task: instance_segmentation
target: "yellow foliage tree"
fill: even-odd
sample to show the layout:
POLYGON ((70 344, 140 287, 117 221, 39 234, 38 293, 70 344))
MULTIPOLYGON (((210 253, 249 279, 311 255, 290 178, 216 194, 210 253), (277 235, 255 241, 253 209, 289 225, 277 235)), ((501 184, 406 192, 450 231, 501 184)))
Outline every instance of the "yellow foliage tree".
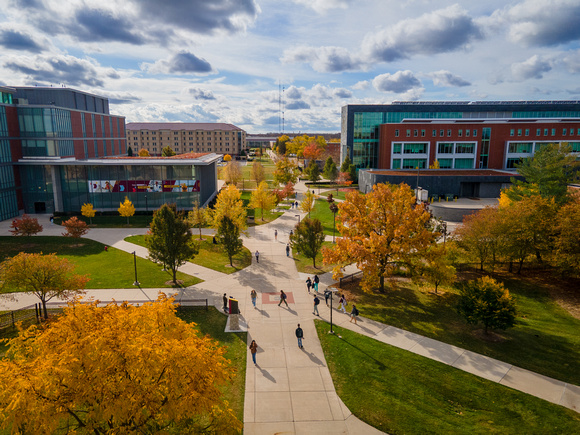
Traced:
POLYGON ((331 248, 322 248, 324 264, 337 264, 333 270, 335 278, 341 275, 342 264, 355 262, 357 266, 363 273, 362 288, 367 291, 371 291, 378 286, 381 292, 385 291, 384 281, 396 270, 423 255, 434 242, 437 235, 425 225, 430 219, 430 215, 423 206, 417 204, 413 191, 406 184, 394 185, 386 184, 373 185, 373 190, 365 195, 355 191, 346 194, 346 200, 340 204, 337 216, 339 233, 343 234, 331 248))
POLYGON ((199 203, 197 200, 194 204, 193 210, 188 213, 188 221, 192 227, 198 227, 199 231, 199 239, 202 240, 202 227, 208 223, 209 219, 207 210, 203 208, 199 207, 199 203))
POLYGON ((252 166, 251 172, 251 176, 254 181, 256 182, 256 185, 258 185, 263 181, 265 181, 265 171, 264 167, 260 162, 256 161, 255 161, 252 166))
POLYGON ((199 333, 193 323, 187 323, 176 317, 174 301, 161 294, 156 302, 147 303, 140 307, 113 303, 103 307, 92 304, 71 303, 64 313, 44 328, 33 326, 11 340, 7 358, 0 361, 0 419, 4 428, 11 428, 14 433, 92 433, 96 434, 131 433, 201 433, 203 428, 213 433, 238 433, 242 426, 223 399, 220 387, 228 382, 233 374, 222 348, 212 339, 199 333))
POLYGON ((120 203, 120 207, 118 209, 119 214, 122 216, 127 218, 127 224, 129 224, 129 217, 133 216, 135 213, 135 208, 132 203, 128 198, 129 197, 125 197, 125 201, 122 203, 120 203))
POLYGON ((276 167, 274 173, 274 180, 277 184, 281 185, 285 185, 290 182, 295 184, 298 178, 299 171, 297 165, 292 161, 287 158, 283 158, 276 162, 276 167))
POLYGON ((228 162, 230 162, 232 159, 231 155, 227 154, 225 156, 224 154, 223 161, 228 162))
POLYGON ((91 203, 84 203, 82 207, 81 208, 81 213, 84 217, 88 217, 90 221, 90 224, 92 224, 92 217, 94 217, 96 213, 96 212, 91 203))
POLYGON ((211 216, 211 227, 218 230, 223 219, 223 217, 228 217, 240 231, 246 230, 247 226, 246 220, 247 214, 241 199, 241 192, 233 185, 227 185, 218 195, 213 210, 210 212, 211 216))
POLYGON ((234 161, 230 161, 222 170, 222 176, 226 183, 230 184, 235 185, 240 181, 242 177, 242 173, 241 168, 238 162, 234 161))
POLYGON ((150 155, 149 151, 143 148, 140 151, 139 149, 138 156, 141 157, 150 157, 150 155))
POLYGON ((310 215, 310 212, 314 209, 315 201, 315 194, 310 191, 310 190, 305 193, 304 198, 301 203, 300 206, 301 211, 310 215))
POLYGON ((273 209, 276 204, 277 200, 275 195, 269 191, 268 184, 263 180, 258 186, 256 190, 252 192, 250 201, 249 206, 252 208, 261 210, 261 217, 262 221, 264 220, 263 216, 264 210, 269 211, 273 209))

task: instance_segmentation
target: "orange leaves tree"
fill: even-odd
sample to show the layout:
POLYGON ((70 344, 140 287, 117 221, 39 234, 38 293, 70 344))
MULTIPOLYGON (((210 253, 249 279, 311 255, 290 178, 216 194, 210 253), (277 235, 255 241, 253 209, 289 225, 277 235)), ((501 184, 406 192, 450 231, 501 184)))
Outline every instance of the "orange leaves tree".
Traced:
POLYGON ((382 293, 385 289, 385 279, 402 266, 410 263, 413 257, 420 256, 431 246, 435 239, 435 235, 426 225, 430 219, 429 213, 421 206, 417 206, 413 191, 406 185, 376 184, 372 191, 365 195, 358 192, 350 192, 346 194, 346 200, 340 204, 337 216, 339 232, 343 235, 331 248, 322 248, 324 264, 336 264, 334 271, 335 277, 340 275, 341 265, 354 262, 363 273, 362 288, 367 291, 372 291, 377 286, 382 293))
POLYGON ((96 434, 127 433, 239 433, 241 425, 223 399, 220 387, 229 381, 233 374, 222 348, 212 339, 199 333, 193 323, 186 323, 176 316, 173 301, 161 294, 157 301, 139 307, 113 303, 101 308, 94 304, 71 303, 64 313, 44 328, 33 327, 20 332, 19 336, 11 340, 7 358, 0 361, 0 419, 5 427, 20 433, 92 433, 96 434))
POLYGON ((4 289, 18 290, 30 292, 39 298, 43 306, 44 317, 48 318, 46 303, 55 297, 62 298, 67 298, 82 292, 89 280, 88 276, 74 274, 75 265, 65 258, 57 257, 56 254, 28 253, 21 252, 17 255, 4 261, 0 265, 0 279, 4 289))
POLYGON ((81 220, 76 217, 72 217, 65 222, 63 222, 63 226, 66 228, 66 232, 61 234, 64 236, 67 237, 79 238, 84 235, 89 231, 89 227, 85 222, 81 220))
POLYGON ((34 235, 42 231, 43 229, 42 225, 40 225, 37 219, 24 214, 20 219, 14 219, 11 224, 11 228, 10 232, 15 235, 25 236, 29 236, 34 235))

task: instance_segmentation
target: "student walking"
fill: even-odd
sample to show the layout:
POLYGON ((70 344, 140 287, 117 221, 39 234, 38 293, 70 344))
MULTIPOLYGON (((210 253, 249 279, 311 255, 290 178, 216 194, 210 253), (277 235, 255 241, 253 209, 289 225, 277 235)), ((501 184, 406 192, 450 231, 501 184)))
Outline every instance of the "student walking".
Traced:
POLYGON ((320 316, 318 309, 318 306, 320 302, 320 300, 316 295, 314 298, 314 307, 313 314, 320 316))
POLYGON ((354 305, 353 303, 353 307, 351 312, 351 316, 350 323, 351 321, 351 324, 354 319, 354 323, 357 324, 357 318, 359 314, 358 308, 357 310, 355 303, 354 305))
POLYGON ((287 296, 283 290, 281 290, 280 293, 280 301, 278 305, 279 306, 281 306, 281 303, 284 302, 288 308, 287 297, 287 296))
POLYGON ((342 312, 346 314, 346 308, 345 310, 347 303, 344 294, 341 294, 339 301, 339 307, 338 309, 342 311, 342 312))
POLYGON ((251 297, 252 303, 255 309, 256 307, 257 292, 253 289, 251 292, 251 297))
POLYGON ((274 232, 275 240, 276 242, 277 240, 278 233, 276 228, 274 232))
POLYGON ((290 251, 290 247, 288 243, 286 246, 286 253, 287 257, 289 257, 290 251))
POLYGON ((256 362, 256 355, 258 346, 255 340, 252 340, 252 341, 249 347, 252 356, 253 362, 256 366, 257 363, 256 362))
POLYGON ((303 337, 303 331, 299 323, 295 332, 297 339, 298 343, 298 347, 302 349, 303 347, 302 343, 303 337))
POLYGON ((228 299, 226 293, 224 293, 223 298, 223 308, 224 312, 228 313, 228 299))
POLYGON ((259 263, 259 255, 260 255, 258 250, 256 250, 255 253, 256 262, 259 263))
POLYGON ((329 306, 328 301, 331 296, 331 292, 327 287, 324 292, 325 302, 327 307, 329 306))
POLYGON ((318 291, 318 285, 320 280, 319 279, 318 275, 315 275, 314 278, 314 289, 317 293, 318 291))
POLYGON ((311 277, 307 277, 306 283, 309 295, 310 293, 310 291, 312 286, 312 282, 310 278, 311 277))

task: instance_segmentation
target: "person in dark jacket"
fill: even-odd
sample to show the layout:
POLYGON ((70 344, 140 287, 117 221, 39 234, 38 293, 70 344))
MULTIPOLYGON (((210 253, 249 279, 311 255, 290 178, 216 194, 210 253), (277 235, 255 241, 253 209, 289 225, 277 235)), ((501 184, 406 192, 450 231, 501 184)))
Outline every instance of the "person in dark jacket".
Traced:
POLYGON ((303 331, 299 323, 295 332, 298 342, 298 347, 302 349, 303 347, 302 343, 303 337, 303 331))

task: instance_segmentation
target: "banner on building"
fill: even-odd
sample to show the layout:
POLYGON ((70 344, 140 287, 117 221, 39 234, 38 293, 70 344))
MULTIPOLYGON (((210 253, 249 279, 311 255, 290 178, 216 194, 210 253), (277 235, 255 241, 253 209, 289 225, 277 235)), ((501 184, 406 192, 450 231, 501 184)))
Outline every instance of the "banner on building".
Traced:
POLYGON ((89 180, 89 193, 109 193, 118 192, 122 193, 175 192, 200 192, 200 184, 199 180, 89 180))

